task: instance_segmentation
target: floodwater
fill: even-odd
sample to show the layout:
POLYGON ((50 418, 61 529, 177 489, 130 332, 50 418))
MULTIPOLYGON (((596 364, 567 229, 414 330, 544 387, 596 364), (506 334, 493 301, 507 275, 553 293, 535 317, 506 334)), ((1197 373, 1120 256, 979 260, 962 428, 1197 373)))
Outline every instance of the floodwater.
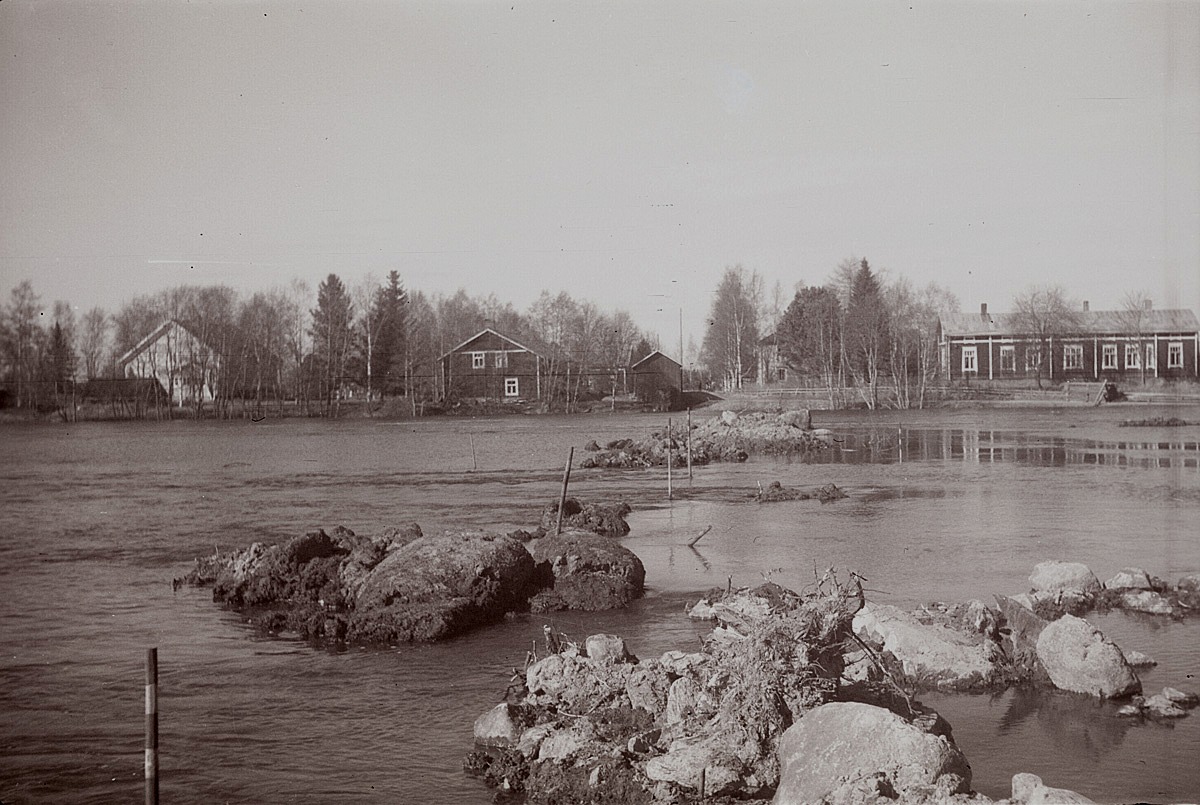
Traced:
MULTIPOLYGON (((496 702, 547 622, 577 640, 600 630, 620 634, 641 657, 694 646, 705 628, 684 618, 683 607, 706 589, 771 580, 801 589, 828 566, 861 572, 873 600, 905 606, 1021 592, 1034 563, 1050 557, 1083 561, 1102 579, 1131 564, 1168 579, 1200 570, 1200 428, 1117 428, 1119 419, 1164 415, 1200 420, 1200 409, 1114 407, 872 414, 814 412, 815 424, 837 430, 839 446, 812 462, 763 459, 675 474, 675 500, 666 501, 666 471, 572 471, 572 493, 592 500, 628 500, 634 507, 627 544, 647 565, 648 597, 624 612, 520 617, 445 644, 338 653, 262 636, 212 603, 207 590, 171 589, 195 556, 341 524, 365 533, 416 520, 425 529, 530 527, 557 490, 569 446, 643 434, 665 423, 660 415, 502 418, 489 420, 192 422, 7 425, 0 429, 0 788, 4 804, 138 802, 142 792, 143 668, 146 647, 158 646, 162 800, 180 803, 489 803, 492 795, 460 770, 475 717, 496 702), (827 506, 811 500, 758 506, 747 501, 758 483, 794 486, 838 483, 851 498, 827 506), (711 525, 692 551, 685 543, 711 525)), ((1131 725, 1116 718, 1114 705, 1067 694, 1010 692, 995 696, 923 696, 949 720, 974 769, 974 788, 994 797, 1007 796, 1012 773, 1029 771, 1102 802, 1195 800, 1200 794, 1200 713, 1173 724, 1131 725)), ((1118 644, 1150 653, 1161 665, 1141 675, 1146 688, 1200 687, 1200 625, 1118 614, 1093 619, 1118 644)))

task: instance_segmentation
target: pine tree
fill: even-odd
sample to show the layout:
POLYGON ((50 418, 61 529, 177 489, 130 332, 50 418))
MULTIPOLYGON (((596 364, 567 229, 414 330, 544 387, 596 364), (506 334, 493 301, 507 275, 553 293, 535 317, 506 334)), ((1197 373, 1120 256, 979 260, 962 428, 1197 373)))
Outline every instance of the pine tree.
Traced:
POLYGON ((337 415, 341 388, 344 381, 352 342, 352 304, 345 286, 337 275, 331 273, 321 284, 318 289, 317 307, 311 311, 313 321, 310 331, 313 342, 313 374, 317 384, 318 396, 324 400, 324 415, 337 415))
POLYGON ((383 394, 404 394, 408 298, 397 271, 393 270, 388 273, 387 284, 379 289, 373 302, 372 319, 378 323, 378 339, 373 349, 373 362, 378 380, 376 385, 383 394))

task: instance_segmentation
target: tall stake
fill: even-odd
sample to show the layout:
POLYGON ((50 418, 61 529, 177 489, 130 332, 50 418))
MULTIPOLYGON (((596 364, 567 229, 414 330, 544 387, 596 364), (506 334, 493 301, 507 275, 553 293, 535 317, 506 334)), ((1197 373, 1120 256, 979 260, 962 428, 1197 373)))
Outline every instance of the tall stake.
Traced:
POLYGON ((693 477, 692 462, 692 455, 691 438, 692 434, 691 409, 687 408, 687 459, 688 477, 690 481, 693 477))
POLYGON ((561 533, 563 516, 573 457, 574 447, 572 446, 570 450, 564 473, 558 509, 558 513, 555 530, 556 535, 561 533))
POLYGON ((158 805, 159 801, 157 684, 158 673, 156 648, 148 648, 146 658, 145 711, 145 805, 158 805))
POLYGON ((668 500, 673 499, 672 484, 672 435, 671 433, 672 421, 669 417, 667 432, 667 448, 666 452, 667 462, 667 484, 668 500))

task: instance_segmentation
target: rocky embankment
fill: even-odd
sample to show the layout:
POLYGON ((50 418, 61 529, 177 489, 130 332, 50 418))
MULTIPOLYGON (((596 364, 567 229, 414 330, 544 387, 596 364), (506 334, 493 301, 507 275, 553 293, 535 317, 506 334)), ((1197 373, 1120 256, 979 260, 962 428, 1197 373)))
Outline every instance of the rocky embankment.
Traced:
POLYGON ((177 583, 212 586, 213 600, 245 614, 262 629, 275 633, 289 631, 311 641, 383 645, 444 639, 499 620, 509 612, 563 609, 598 610, 623 606, 643 593, 644 569, 640 560, 614 538, 628 533, 626 504, 608 506, 566 499, 562 534, 551 535, 558 519, 557 502, 545 508, 539 528, 506 535, 478 532, 451 532, 426 536, 416 523, 368 537, 339 526, 328 533, 321 529, 274 545, 255 543, 244 549, 197 559, 193 570, 177 583))
MULTIPOLYGON (((522 793, 532 803, 568 802, 683 803, 703 800, 860 805, 867 803, 992 803, 971 789, 971 767, 954 742, 950 725, 913 698, 922 690, 999 690, 1013 684, 1038 685, 1092 696, 1129 700, 1115 715, 1154 719, 1179 718, 1198 702, 1196 695, 1171 688, 1144 699, 1134 666, 1154 661, 1117 647, 1079 615, 1098 608, 1115 607, 1181 618, 1198 612, 1200 578, 1190 575, 1169 586, 1137 569, 1127 569, 1102 585, 1084 565, 1047 561, 1034 568, 1029 591, 988 606, 978 601, 930 605, 913 612, 866 602, 857 576, 840 580, 829 571, 807 596, 770 584, 751 590, 721 590, 691 607, 690 617, 714 621, 713 630, 696 651, 672 651, 644 661, 630 655, 620 637, 594 634, 581 645, 548 641, 547 653, 526 665, 522 690, 476 720, 476 748, 465 765, 503 792, 522 793)), ((1047 786, 1033 773, 1014 776, 1010 803, 1092 802, 1081 794, 1047 786)))
POLYGON ((833 442, 833 431, 812 428, 810 411, 792 410, 780 414, 724 412, 692 426, 690 432, 685 422, 676 423, 639 440, 625 439, 611 441, 602 447, 594 441, 585 446, 589 453, 580 460, 579 466, 583 468, 623 468, 665 466, 669 455, 673 466, 686 467, 689 438, 693 465, 701 465, 716 462, 742 462, 754 453, 777 454, 794 454, 827 449, 833 442))

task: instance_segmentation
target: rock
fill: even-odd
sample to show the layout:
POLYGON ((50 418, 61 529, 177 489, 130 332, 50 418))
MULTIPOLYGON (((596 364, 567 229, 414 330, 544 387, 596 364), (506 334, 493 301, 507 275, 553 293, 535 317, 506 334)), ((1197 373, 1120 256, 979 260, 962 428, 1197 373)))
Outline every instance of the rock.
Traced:
POLYGON ((1150 578, 1144 569, 1137 568, 1125 568, 1104 583, 1105 590, 1149 590, 1153 588, 1150 578))
POLYGON ((1089 596, 1102 591, 1102 586, 1097 578, 1085 564, 1052 560, 1037 564, 1029 578, 1033 590, 1055 593, 1073 591, 1089 596))
POLYGON ((696 713, 698 700, 701 694, 701 688, 692 678, 682 677, 671 683, 668 693, 665 718, 667 724, 673 724, 681 722, 690 716, 696 713))
POLYGON ((1144 703, 1144 708, 1147 715, 1157 718, 1181 718, 1187 716, 1187 711, 1162 694, 1156 694, 1147 698, 1144 703))
POLYGON ((811 430, 811 412, 807 409, 796 409, 783 412, 779 415, 778 420, 781 424, 806 430, 811 430))
POLYGON ((584 451, 594 452, 598 452, 601 448, 595 440, 590 440, 584 447, 584 451))
MULTIPOLYGON (((600 504, 580 501, 576 498, 568 497, 563 506, 564 515, 562 521, 562 531, 587 531, 610 537, 622 537, 629 533, 630 529, 625 519, 631 510, 628 504, 600 504)), ((558 500, 544 507, 540 523, 541 529, 548 534, 553 534, 558 524, 558 500)))
POLYGON ((648 660, 636 664, 631 668, 625 684, 625 692, 632 707, 644 710, 655 715, 663 713, 666 707, 671 680, 668 673, 657 660, 648 660))
POLYGON ((892 658, 907 681, 917 685, 938 688, 963 689, 989 684, 996 672, 997 647, 989 641, 981 641, 940 625, 924 625, 911 615, 891 606, 867 604, 854 616, 853 627, 856 634, 880 653, 892 658))
POLYGON ((514 719, 512 707, 506 703, 501 703, 486 713, 477 718, 474 723, 474 739, 477 744, 495 747, 513 747, 521 736, 522 729, 514 719))
POLYGON ((1162 696, 1172 703, 1185 709, 1191 709, 1200 705, 1200 695, 1194 692, 1187 691, 1183 691, 1170 687, 1164 687, 1161 693, 1162 696))
POLYGON ((1153 667, 1157 665, 1157 661, 1142 652, 1134 650, 1124 651, 1124 655, 1127 662, 1132 668, 1138 668, 1153 667))
POLYGON ((1012 785, 1012 802, 1024 805, 1095 805, 1094 801, 1080 794, 1066 789, 1046 787, 1039 776, 1027 773, 1019 773, 1013 776, 1012 785))
POLYGON ((896 799, 914 798, 934 786, 948 794, 966 793, 970 790, 971 768, 950 737, 929 734, 887 709, 859 703, 841 702, 821 705, 807 713, 784 733, 779 746, 781 774, 773 805, 796 805, 821 802, 847 781, 879 775, 896 799))
POLYGON ((1189 592, 1200 592, 1200 573, 1193 573, 1182 577, 1177 581, 1176 588, 1177 590, 1189 592))
POLYGON ((726 793, 741 780, 742 763, 731 753, 718 736, 704 737, 690 737, 674 741, 665 754, 650 759, 646 764, 644 770, 646 777, 653 782, 666 782, 699 792, 702 772, 706 796, 718 796, 726 793))
POLYGON ((810 431, 811 436, 820 442, 827 445, 833 443, 835 434, 831 429, 822 428, 818 428, 810 431))
POLYGON ((1129 704, 1121 706, 1115 714, 1119 717, 1141 717, 1143 714, 1143 709, 1141 703, 1137 704, 1129 704))
POLYGON ((627 651, 625 641, 618 636, 607 634, 596 634, 588 637, 585 641, 585 651, 587 656, 592 662, 600 664, 608 664, 626 662, 631 658, 627 651))
POLYGON ((530 728, 521 733, 516 745, 517 750, 527 759, 537 758, 542 742, 554 731, 554 727, 548 724, 542 724, 530 728))
POLYGON ((389 644, 400 642, 438 640, 458 634, 476 626, 499 621, 509 611, 524 607, 534 587, 534 561, 519 541, 507 537, 478 533, 453 533, 419 538, 392 552, 371 571, 358 595, 349 625, 350 638, 363 642, 389 644))
POLYGON ((590 532, 572 531, 556 536, 547 536, 531 542, 529 551, 538 568, 539 580, 548 589, 538 594, 530 603, 535 611, 566 609, 593 611, 621 608, 644 593, 645 568, 633 552, 611 539, 590 532))
POLYGON ((1065 615, 1044 628, 1038 638, 1036 645, 1037 656, 1055 686, 1060 689, 1107 698, 1116 698, 1140 692, 1141 684, 1118 647, 1085 620, 1071 615, 1065 615))
POLYGON ((1174 608, 1168 600, 1158 593, 1146 590, 1125 592, 1120 599, 1120 604, 1123 609, 1159 615, 1170 615, 1174 613, 1174 608))
POLYGON ((561 761, 572 759, 587 749, 593 740, 595 732, 591 722, 586 719, 576 719, 566 729, 553 729, 541 740, 537 756, 539 761, 561 761))
POLYGON ((737 423, 738 419, 738 414, 735 412, 726 410, 720 414, 720 422, 725 425, 731 426, 737 423))

